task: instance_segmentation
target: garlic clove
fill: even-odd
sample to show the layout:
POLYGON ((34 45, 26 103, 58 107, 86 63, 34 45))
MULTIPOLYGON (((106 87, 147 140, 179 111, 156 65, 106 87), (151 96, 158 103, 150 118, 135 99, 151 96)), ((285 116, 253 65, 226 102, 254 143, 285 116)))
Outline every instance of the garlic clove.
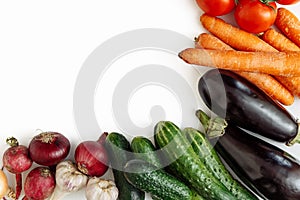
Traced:
POLYGON ((90 178, 87 184, 86 191, 86 196, 87 200, 98 200, 102 199, 109 200, 117 200, 119 192, 114 182, 110 180, 107 180, 96 177, 91 177, 93 178, 90 178))

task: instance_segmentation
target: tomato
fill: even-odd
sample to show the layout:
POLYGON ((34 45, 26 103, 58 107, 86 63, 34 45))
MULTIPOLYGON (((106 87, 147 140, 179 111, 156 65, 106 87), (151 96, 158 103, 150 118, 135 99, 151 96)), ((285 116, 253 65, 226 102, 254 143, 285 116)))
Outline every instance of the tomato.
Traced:
POLYGON ((219 16, 224 15, 229 13, 234 9, 235 5, 235 0, 196 0, 197 3, 200 8, 207 14, 213 16, 219 16))
POLYGON ((300 0, 278 0, 276 1, 278 4, 285 5, 291 5, 296 3, 300 1, 300 0))
POLYGON ((275 2, 262 3, 261 0, 240 0, 237 6, 236 7, 234 14, 235 19, 240 28, 246 31, 253 33, 260 33, 265 31, 271 26, 274 24, 277 14, 277 7, 275 2))

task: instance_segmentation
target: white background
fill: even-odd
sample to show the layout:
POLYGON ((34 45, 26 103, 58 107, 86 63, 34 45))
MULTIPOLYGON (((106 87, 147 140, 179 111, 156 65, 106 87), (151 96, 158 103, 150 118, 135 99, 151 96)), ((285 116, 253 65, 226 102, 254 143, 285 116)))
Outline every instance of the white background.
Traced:
MULTIPOLYGON (((0 156, 6 148, 5 139, 12 135, 18 138, 21 144, 27 145, 32 137, 37 133, 36 128, 45 131, 59 131, 68 137, 72 143, 70 158, 72 158, 74 147, 80 140, 73 117, 73 94, 76 78, 83 63, 90 53, 103 42, 116 35, 124 32, 140 28, 161 28, 176 31, 192 39, 204 30, 199 23, 201 11, 193 0, 161 0, 143 1, 139 0, 119 1, 94 1, 88 0, 84 1, 72 0, 34 1, 30 0, 24 1, 1 1, 0 2, 0 129, 0 156)), ((287 108, 296 116, 300 116, 299 107, 299 100, 297 99, 295 105, 287 108)), ((137 123, 147 123, 146 119, 140 119, 141 114, 136 109, 138 117, 134 117, 135 108, 131 106, 133 120, 137 120, 137 123)), ((300 147, 287 148, 281 146, 299 158, 300 147)), ((83 194, 79 192, 66 197, 65 199, 83 199, 83 194)), ((299 17, 300 4, 288 7, 299 17)), ((107 124, 107 131, 113 131, 114 124, 107 124)), ((8 174, 12 185, 12 175, 8 174)), ((96 112, 100 119, 103 115, 96 112)), ((135 106, 142 107, 141 102, 135 106)), ((141 97, 137 96, 134 101, 141 97)))

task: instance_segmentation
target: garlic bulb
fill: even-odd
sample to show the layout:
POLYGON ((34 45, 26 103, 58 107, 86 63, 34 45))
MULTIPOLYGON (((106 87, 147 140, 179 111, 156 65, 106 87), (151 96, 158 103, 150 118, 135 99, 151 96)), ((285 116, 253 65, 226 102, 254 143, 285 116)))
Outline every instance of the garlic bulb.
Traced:
POLYGON ((100 178, 95 177, 91 177, 87 184, 86 191, 86 196, 87 200, 117 200, 119 192, 118 189, 113 181, 109 180, 105 180, 100 178))
POLYGON ((51 197, 50 200, 56 200, 60 199, 67 194, 71 192, 74 192, 79 190, 86 186, 87 180, 88 182, 88 177, 79 171, 76 167, 71 161, 67 160, 68 161, 63 161, 59 163, 56 167, 56 175, 55 173, 56 181, 56 186, 54 192, 51 197))

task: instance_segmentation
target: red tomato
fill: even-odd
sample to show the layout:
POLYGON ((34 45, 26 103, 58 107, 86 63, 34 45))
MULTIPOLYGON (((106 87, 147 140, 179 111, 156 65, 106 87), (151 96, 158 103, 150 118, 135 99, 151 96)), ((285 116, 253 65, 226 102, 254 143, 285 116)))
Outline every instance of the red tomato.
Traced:
POLYGON ((285 5, 289 5, 294 4, 300 1, 300 0, 278 0, 276 1, 278 4, 285 5))
POLYGON ((203 11, 209 15, 214 16, 219 16, 227 14, 231 12, 235 6, 235 0, 196 0, 196 1, 198 5, 203 11))
POLYGON ((241 0, 236 7, 236 9, 234 15, 236 21, 240 28, 249 32, 254 33, 260 33, 267 30, 268 28, 274 24, 277 14, 277 10, 276 3, 274 2, 270 2, 266 4, 261 2, 260 0, 241 0))

